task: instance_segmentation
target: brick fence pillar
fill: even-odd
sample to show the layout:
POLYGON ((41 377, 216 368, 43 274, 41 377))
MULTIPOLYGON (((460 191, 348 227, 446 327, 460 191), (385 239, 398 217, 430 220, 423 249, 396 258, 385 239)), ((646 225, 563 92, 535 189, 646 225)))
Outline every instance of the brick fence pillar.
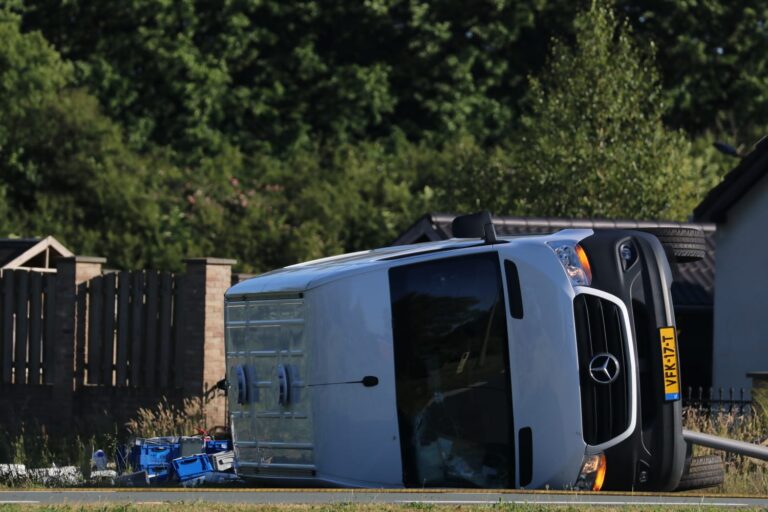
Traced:
POLYGON ((193 397, 208 396, 206 404, 206 419, 208 426, 226 424, 225 410, 226 404, 222 393, 214 390, 216 383, 226 376, 224 334, 224 294, 231 284, 231 268, 236 262, 235 260, 212 258, 185 259, 186 273, 184 277, 184 291, 179 303, 184 309, 184 324, 182 325, 183 355, 184 395, 193 397))
POLYGON ((81 309, 77 307, 79 295, 79 287, 87 280, 101 273, 102 264, 107 260, 103 258, 82 256, 60 258, 56 261, 55 326, 53 368, 46 368, 45 372, 50 372, 50 378, 46 377, 46 382, 53 383, 53 400, 51 408, 61 412, 55 415, 60 421, 59 425, 66 428, 72 425, 73 415, 73 393, 75 385, 75 360, 77 340, 77 326, 82 324, 84 319, 78 319, 78 311, 82 315, 81 309))
POLYGON ((75 283, 78 285, 83 283, 93 278, 102 274, 103 264, 107 262, 106 258, 91 256, 75 256, 74 259, 76 264, 75 275, 75 283))

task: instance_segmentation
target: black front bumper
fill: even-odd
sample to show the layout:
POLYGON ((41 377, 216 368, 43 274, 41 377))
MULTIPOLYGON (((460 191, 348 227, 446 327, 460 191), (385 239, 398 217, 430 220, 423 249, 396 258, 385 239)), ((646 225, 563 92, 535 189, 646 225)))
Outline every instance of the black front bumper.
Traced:
POLYGON ((670 289, 672 281, 668 260, 663 247, 653 235, 634 231, 612 230, 596 230, 593 235, 580 242, 589 257, 593 275, 592 287, 616 296, 624 302, 629 312, 639 371, 636 376, 639 395, 636 427, 629 438, 606 451, 607 471, 604 490, 675 490, 683 470, 686 446, 682 436, 681 400, 666 401, 659 329, 663 327, 674 327, 675 323, 670 289), (622 255, 622 246, 629 246, 634 258, 627 261, 622 255))

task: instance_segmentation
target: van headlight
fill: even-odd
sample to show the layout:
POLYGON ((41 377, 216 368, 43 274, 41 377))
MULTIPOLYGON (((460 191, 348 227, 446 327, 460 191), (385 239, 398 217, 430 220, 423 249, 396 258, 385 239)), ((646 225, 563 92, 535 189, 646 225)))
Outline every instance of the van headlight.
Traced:
POLYGON ((606 471, 606 459, 604 453, 594 455, 585 455, 583 463, 576 483, 573 488, 577 490, 594 491, 600 491, 604 482, 606 471))
POLYGON ((563 267, 573 286, 587 286, 591 285, 592 277, 591 267, 585 251, 579 244, 572 242, 557 241, 559 242, 549 242, 547 243, 557 256, 563 267))

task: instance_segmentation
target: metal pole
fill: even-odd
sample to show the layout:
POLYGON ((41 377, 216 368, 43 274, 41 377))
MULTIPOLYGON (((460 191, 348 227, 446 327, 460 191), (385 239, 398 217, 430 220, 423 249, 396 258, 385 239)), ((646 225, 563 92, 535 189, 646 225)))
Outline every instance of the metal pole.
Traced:
POLYGON ((738 454, 767 461, 768 461, 768 447, 763 446, 702 433, 683 429, 683 437, 687 442, 715 449, 738 454))

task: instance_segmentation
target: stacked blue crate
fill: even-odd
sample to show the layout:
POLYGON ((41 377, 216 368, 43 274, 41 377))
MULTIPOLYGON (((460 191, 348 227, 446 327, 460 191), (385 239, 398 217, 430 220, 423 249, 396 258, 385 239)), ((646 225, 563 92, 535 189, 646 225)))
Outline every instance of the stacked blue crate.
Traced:
POLYGON ((172 461, 173 468, 180 481, 186 485, 202 483, 204 481, 206 474, 213 472, 214 468, 207 454, 199 454, 188 457, 178 458, 172 461))
POLYGON ((212 454, 231 450, 231 441, 227 440, 207 440, 205 446, 205 453, 212 454))
POLYGON ((131 451, 131 463, 135 471, 145 471, 151 482, 164 482, 169 481, 172 477, 172 460, 179 457, 181 448, 177 438, 150 438, 137 440, 131 451))

